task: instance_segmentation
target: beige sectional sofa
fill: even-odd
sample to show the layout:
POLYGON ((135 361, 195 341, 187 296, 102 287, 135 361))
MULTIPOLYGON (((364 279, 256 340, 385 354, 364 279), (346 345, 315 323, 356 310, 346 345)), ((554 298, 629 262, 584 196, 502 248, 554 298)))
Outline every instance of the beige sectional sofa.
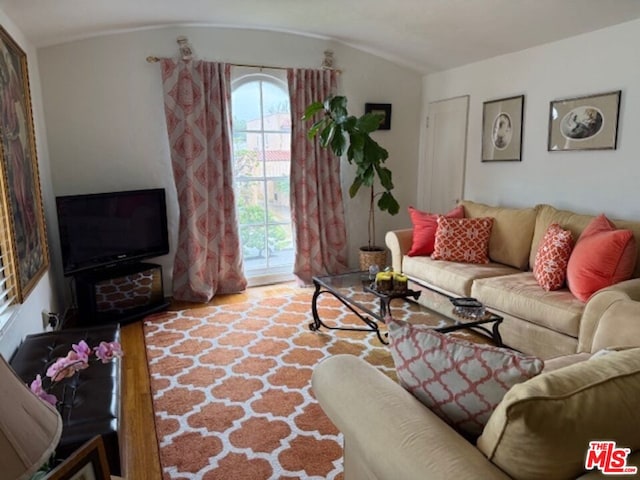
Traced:
MULTIPOLYGON (((613 440, 618 448, 629 449, 626 466, 638 468, 638 475, 614 475, 618 478, 640 478, 640 415, 637 402, 640 397, 640 318, 640 271, 638 263, 632 279, 598 291, 584 303, 574 298, 568 290, 547 293, 537 285, 530 270, 538 245, 548 225, 554 221, 571 230, 576 238, 593 217, 560 210, 545 204, 529 209, 497 208, 465 201, 464 208, 467 217, 490 216, 496 218, 490 244, 491 263, 487 265, 460 264, 404 255, 411 245, 411 230, 388 232, 387 244, 393 252, 393 268, 447 292, 464 296, 474 296, 505 317, 502 333, 506 343, 525 352, 545 357, 545 364, 542 373, 511 388, 493 411, 479 438, 474 442, 466 439, 400 385, 361 359, 346 354, 328 358, 315 367, 312 379, 314 393, 324 411, 344 435, 344 480, 448 480, 452 479, 589 480, 606 477, 598 468, 588 471, 585 465, 590 441, 613 440)), ((640 222, 615 222, 618 227, 631 229, 638 240, 640 222)))
MULTIPOLYGON (((476 444, 468 441, 401 386, 361 359, 350 355, 337 355, 324 360, 314 370, 312 380, 314 393, 322 408, 344 436, 344 480, 449 480, 454 479, 477 480, 505 479, 530 480, 593 480, 606 477, 597 469, 585 471, 585 462, 590 441, 604 440, 617 441, 617 447, 630 449, 626 465, 640 467, 640 415, 637 410, 637 400, 640 396, 640 347, 589 359, 589 352, 547 360, 542 374, 511 388, 492 414, 476 444)), ((614 321, 594 336, 599 346, 611 339, 616 343, 626 341, 624 333, 614 321)), ((640 478, 640 473, 636 475, 615 475, 615 478, 640 478)), ((635 302, 635 317, 640 318, 640 303, 635 302)))
MULTIPOLYGON (((386 243, 391 251, 393 269, 404 273, 411 278, 452 295, 475 297, 496 313, 504 317, 500 330, 504 343, 512 348, 544 358, 591 351, 594 336, 600 320, 615 311, 617 315, 625 315, 624 305, 633 305, 640 297, 640 254, 638 258, 632 279, 607 288, 595 294, 586 302, 577 299, 567 288, 548 292, 539 286, 531 272, 539 245, 549 225, 554 222, 571 231, 575 240, 594 217, 555 208, 549 205, 540 205, 530 208, 512 208, 496 207, 463 200, 465 218, 492 217, 494 221, 489 244, 490 264, 471 264, 435 260, 427 256, 406 256, 412 244, 412 229, 389 231, 386 236, 386 243)), ((625 316, 635 337, 620 338, 621 343, 638 344, 640 318, 625 316)), ((640 222, 614 220, 616 228, 631 229, 640 247, 640 222)))

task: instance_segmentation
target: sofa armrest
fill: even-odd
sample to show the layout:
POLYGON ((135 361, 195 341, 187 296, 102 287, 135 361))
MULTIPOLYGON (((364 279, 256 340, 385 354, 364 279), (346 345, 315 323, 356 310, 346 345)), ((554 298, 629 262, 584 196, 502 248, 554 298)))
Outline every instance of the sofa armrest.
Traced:
POLYGON ((408 229, 405 229, 389 231, 386 233, 385 240, 386 245, 391 250, 392 267, 395 272, 402 272, 402 257, 411 249, 413 236, 413 228, 408 229))
POLYGON ((324 411, 343 434, 345 443, 345 480, 360 479, 385 479, 422 480, 427 478, 431 480, 459 478, 504 479, 510 478, 495 466, 472 444, 467 441, 399 385, 364 361, 354 356, 342 354, 328 358, 315 367, 312 378, 314 393, 324 411), (355 465, 363 466, 356 471, 355 465))
POLYGON ((593 352, 606 347, 640 346, 640 323, 638 319, 640 315, 640 278, 635 278, 598 291, 588 301, 581 319, 578 346, 578 352, 593 352))

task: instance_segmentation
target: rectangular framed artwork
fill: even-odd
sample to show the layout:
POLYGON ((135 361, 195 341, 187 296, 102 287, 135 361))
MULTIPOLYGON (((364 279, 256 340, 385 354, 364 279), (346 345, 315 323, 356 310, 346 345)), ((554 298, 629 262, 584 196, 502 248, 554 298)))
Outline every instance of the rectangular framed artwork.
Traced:
POLYGON ((483 102, 482 147, 482 162, 507 161, 522 161, 522 143, 524 99, 523 95, 483 102))
POLYGON ((103 441, 101 436, 97 436, 87 442, 67 458, 46 476, 46 480, 110 480, 111 477, 103 441))
POLYGON ((10 254, 16 269, 16 289, 19 303, 24 299, 47 269, 49 261, 39 177, 26 54, 2 27, 0 27, 0 130, 1 136, 0 163, 2 174, 2 210, 9 219, 5 224, 9 231, 7 243, 3 245, 3 255, 10 254))
POLYGON ((548 143, 548 151, 592 150, 617 148, 617 131, 621 93, 621 90, 599 94, 551 101, 550 105, 548 143))
POLYGON ((391 104, 373 103, 365 103, 365 113, 371 113, 381 115, 383 116, 383 120, 377 130, 390 130, 391 120, 391 114, 392 108, 391 104))

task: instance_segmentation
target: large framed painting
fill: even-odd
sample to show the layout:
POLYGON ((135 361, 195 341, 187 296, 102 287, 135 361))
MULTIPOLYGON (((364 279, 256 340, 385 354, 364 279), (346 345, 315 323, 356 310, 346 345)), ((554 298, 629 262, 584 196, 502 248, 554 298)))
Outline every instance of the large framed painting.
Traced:
POLYGON ((482 162, 505 161, 521 161, 522 155, 522 135, 523 127, 524 95, 483 102, 482 152, 482 162))
POLYGON ((18 301, 22 302, 48 267, 49 261, 38 168, 26 54, 2 27, 0 27, 0 159, 2 178, 2 210, 8 218, 3 222, 5 230, 8 226, 8 242, 2 242, 4 259, 9 254, 15 269, 16 280, 15 284, 18 301), (6 252, 8 244, 12 252, 6 252))
POLYGON ((548 151, 589 150, 616 149, 621 90, 599 94, 551 101, 550 106, 548 142, 548 151))

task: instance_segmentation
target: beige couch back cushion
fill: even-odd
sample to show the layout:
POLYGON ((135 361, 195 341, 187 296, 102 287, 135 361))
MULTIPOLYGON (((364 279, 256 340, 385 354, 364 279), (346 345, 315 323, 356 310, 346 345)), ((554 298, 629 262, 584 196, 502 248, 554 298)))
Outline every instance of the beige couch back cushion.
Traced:
POLYGON ((536 222, 536 208, 526 208, 518 209, 514 208, 496 207, 465 200, 461 202, 465 211, 465 218, 492 217, 494 220, 489 245, 489 256, 492 261, 512 266, 521 270, 527 270, 529 262, 529 256, 534 229, 536 222))
POLYGON ((584 464, 590 440, 614 440, 620 448, 640 449, 640 418, 637 401, 640 396, 640 347, 601 356, 542 374, 511 388, 491 416, 477 443, 478 448, 495 464, 515 479, 542 480, 576 478, 584 471, 584 464))
MULTIPOLYGON (((579 214, 565 210, 559 210, 552 206, 548 205, 536 205, 537 215, 529 259, 529 265, 533 267, 538 247, 548 227, 552 223, 558 223, 562 228, 572 231, 574 242, 577 241, 582 232, 595 216, 579 214)), ((610 219, 619 229, 628 229, 632 231, 636 240, 636 245, 640 245, 640 222, 610 219)), ((640 255, 638 255, 634 272, 633 277, 640 277, 640 255)))

